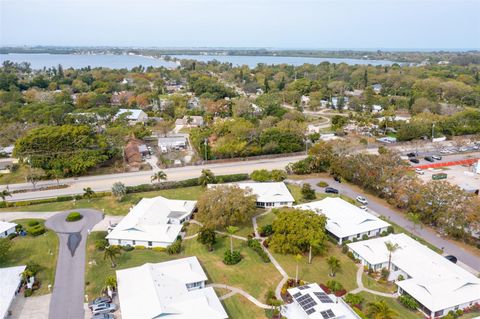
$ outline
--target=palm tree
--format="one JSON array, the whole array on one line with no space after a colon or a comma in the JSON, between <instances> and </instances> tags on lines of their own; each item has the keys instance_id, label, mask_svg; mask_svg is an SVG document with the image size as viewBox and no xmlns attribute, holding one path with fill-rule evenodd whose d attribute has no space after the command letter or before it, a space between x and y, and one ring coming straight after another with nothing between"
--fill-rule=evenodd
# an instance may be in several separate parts
<instances>
[{"instance_id":1,"label":"palm tree","mask_svg":"<svg viewBox=\"0 0 480 319\"><path fill-rule=\"evenodd\" d=\"M300 260L301 262L302 256L303 255L298 254L294 256L296 263L296 271L295 282L297 285L298 281L299 265Z\"/></svg>"},{"instance_id":2,"label":"palm tree","mask_svg":"<svg viewBox=\"0 0 480 319\"><path fill-rule=\"evenodd\" d=\"M106 291L109 287L114 291L115 291L117 287L117 280L115 276L108 276L105 280L105 285Z\"/></svg>"},{"instance_id":3,"label":"palm tree","mask_svg":"<svg viewBox=\"0 0 480 319\"><path fill-rule=\"evenodd\" d=\"M417 225L420 225L421 228L421 223L420 214L411 212L407 214L407 218L412 222L413 226L413 231L415 231Z\"/></svg>"},{"instance_id":4,"label":"palm tree","mask_svg":"<svg viewBox=\"0 0 480 319\"><path fill-rule=\"evenodd\" d=\"M115 262L117 255L118 257L121 253L120 248L117 246L107 246L109 247L105 248L104 255L104 259L110 259L112 268L115 268L116 266Z\"/></svg>"},{"instance_id":5,"label":"palm tree","mask_svg":"<svg viewBox=\"0 0 480 319\"><path fill-rule=\"evenodd\" d=\"M200 185L205 187L209 184L215 183L215 177L212 171L207 169L203 169L199 178L199 183Z\"/></svg>"},{"instance_id":6,"label":"palm tree","mask_svg":"<svg viewBox=\"0 0 480 319\"><path fill-rule=\"evenodd\" d=\"M327 259L327 263L329 267L331 277L335 277L336 273L337 272L341 270L341 267L340 260L334 256L332 256Z\"/></svg>"},{"instance_id":7,"label":"palm tree","mask_svg":"<svg viewBox=\"0 0 480 319\"><path fill-rule=\"evenodd\" d=\"M394 244L390 242L385 242L386 247L389 252L388 270L390 273L391 267L391 261L392 255L396 250L400 248L400 246L396 243Z\"/></svg>"},{"instance_id":8,"label":"palm tree","mask_svg":"<svg viewBox=\"0 0 480 319\"><path fill-rule=\"evenodd\" d=\"M238 231L239 228L234 226L228 226L227 229L227 231L230 236L230 246L231 254L233 254L233 234Z\"/></svg>"},{"instance_id":9,"label":"palm tree","mask_svg":"<svg viewBox=\"0 0 480 319\"><path fill-rule=\"evenodd\" d=\"M367 306L367 313L370 318L375 319L392 319L396 318L398 314L387 305L385 301L382 300L371 303L370 302Z\"/></svg>"},{"instance_id":10,"label":"palm tree","mask_svg":"<svg viewBox=\"0 0 480 319\"><path fill-rule=\"evenodd\" d=\"M92 189L93 188L88 187L83 189L84 192L83 197L88 199L89 203L92 197L94 197L95 193Z\"/></svg>"},{"instance_id":11,"label":"palm tree","mask_svg":"<svg viewBox=\"0 0 480 319\"><path fill-rule=\"evenodd\" d=\"M10 192L8 190L4 190L0 192L0 196L4 202L6 199L6 197L10 197L12 196Z\"/></svg>"},{"instance_id":12,"label":"palm tree","mask_svg":"<svg viewBox=\"0 0 480 319\"><path fill-rule=\"evenodd\" d=\"M162 171L159 171L155 173L151 176L151 182L157 181L158 182L162 182L160 181L165 180L167 179L167 175L166 173Z\"/></svg>"}]
</instances>

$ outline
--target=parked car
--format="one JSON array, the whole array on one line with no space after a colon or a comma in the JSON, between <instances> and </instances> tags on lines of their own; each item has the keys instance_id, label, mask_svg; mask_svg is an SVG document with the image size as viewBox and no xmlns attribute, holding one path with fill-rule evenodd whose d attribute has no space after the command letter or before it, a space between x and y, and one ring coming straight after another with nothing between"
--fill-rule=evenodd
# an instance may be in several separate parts
<instances>
[{"instance_id":1,"label":"parked car","mask_svg":"<svg viewBox=\"0 0 480 319\"><path fill-rule=\"evenodd\" d=\"M92 319L115 319L114 315L113 314L101 313L102 314L97 314L92 317Z\"/></svg>"},{"instance_id":2,"label":"parked car","mask_svg":"<svg viewBox=\"0 0 480 319\"><path fill-rule=\"evenodd\" d=\"M425 160L430 162L434 162L434 161L433 157L429 156L425 156L424 158Z\"/></svg>"},{"instance_id":3,"label":"parked car","mask_svg":"<svg viewBox=\"0 0 480 319\"><path fill-rule=\"evenodd\" d=\"M452 255L448 255L446 256L445 257L445 258L453 263L457 263L458 260L457 257L456 257Z\"/></svg>"},{"instance_id":4,"label":"parked car","mask_svg":"<svg viewBox=\"0 0 480 319\"><path fill-rule=\"evenodd\" d=\"M359 196L356 197L356 200L360 203L364 205L367 205L368 203L367 199L359 195Z\"/></svg>"},{"instance_id":5,"label":"parked car","mask_svg":"<svg viewBox=\"0 0 480 319\"><path fill-rule=\"evenodd\" d=\"M367 206L363 205L359 207L360 209L364 210L368 210Z\"/></svg>"},{"instance_id":6,"label":"parked car","mask_svg":"<svg viewBox=\"0 0 480 319\"><path fill-rule=\"evenodd\" d=\"M91 301L88 305L88 306L91 310L93 307L94 306L103 303L111 303L111 299L107 296L101 296L103 297L99 297ZM116 225L112 225L112 229L117 225L115 224Z\"/></svg>"},{"instance_id":7,"label":"parked car","mask_svg":"<svg viewBox=\"0 0 480 319\"><path fill-rule=\"evenodd\" d=\"M415 172L420 175L424 175L424 171L422 169L418 168L417 169L416 167Z\"/></svg>"},{"instance_id":8,"label":"parked car","mask_svg":"<svg viewBox=\"0 0 480 319\"><path fill-rule=\"evenodd\" d=\"M438 155L432 155L431 157L435 160L442 160L442 156Z\"/></svg>"},{"instance_id":9,"label":"parked car","mask_svg":"<svg viewBox=\"0 0 480 319\"><path fill-rule=\"evenodd\" d=\"M411 152L409 153L407 153L407 157L414 157L417 155L415 153Z\"/></svg>"},{"instance_id":10,"label":"parked car","mask_svg":"<svg viewBox=\"0 0 480 319\"><path fill-rule=\"evenodd\" d=\"M410 160L410 162L417 164L420 162L417 158L412 158L408 160Z\"/></svg>"},{"instance_id":11,"label":"parked car","mask_svg":"<svg viewBox=\"0 0 480 319\"><path fill-rule=\"evenodd\" d=\"M99 303L101 304L94 305L92 308L92 312L94 315L103 313L107 313L114 312L117 308L117 306L115 304L111 303Z\"/></svg>"},{"instance_id":12,"label":"parked car","mask_svg":"<svg viewBox=\"0 0 480 319\"><path fill-rule=\"evenodd\" d=\"M339 194L339 193L338 189L336 189L332 187L326 187L325 189L325 193L338 194Z\"/></svg>"}]
</instances>

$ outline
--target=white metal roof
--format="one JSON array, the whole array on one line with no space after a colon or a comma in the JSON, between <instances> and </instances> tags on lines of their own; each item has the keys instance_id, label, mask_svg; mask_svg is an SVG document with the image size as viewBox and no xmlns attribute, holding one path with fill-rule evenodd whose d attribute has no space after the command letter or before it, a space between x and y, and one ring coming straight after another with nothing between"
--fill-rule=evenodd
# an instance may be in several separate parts
<instances>
[{"instance_id":1,"label":"white metal roof","mask_svg":"<svg viewBox=\"0 0 480 319\"><path fill-rule=\"evenodd\" d=\"M294 302L288 305L285 314L288 319L305 319L303 318L316 319L334 318L343 319L360 319L360 317L341 299L332 294L330 295L326 294L317 283L314 283L306 285L288 289L289 294L293 297ZM328 318L327 314L334 315Z\"/></svg>"},{"instance_id":2,"label":"white metal roof","mask_svg":"<svg viewBox=\"0 0 480 319\"><path fill-rule=\"evenodd\" d=\"M339 238L342 238L382 228L388 227L390 224L350 203L338 197L328 197L322 200L295 206L295 208L314 211L327 217L327 222L326 229Z\"/></svg>"},{"instance_id":3,"label":"white metal roof","mask_svg":"<svg viewBox=\"0 0 480 319\"><path fill-rule=\"evenodd\" d=\"M176 239L181 230L181 225L168 224L171 218L182 219L192 213L196 205L196 201L178 200L172 200L159 196L154 198L143 198L120 222L105 238L110 239L139 240L161 242L171 243Z\"/></svg>"},{"instance_id":4,"label":"white metal roof","mask_svg":"<svg viewBox=\"0 0 480 319\"><path fill-rule=\"evenodd\" d=\"M236 185L243 189L249 189L257 198L257 202L288 202L293 203L294 199L284 182L267 182L261 183L249 182L251 183L246 182L244 183L214 184L207 185L210 187L215 187L223 185Z\"/></svg>"},{"instance_id":5,"label":"white metal roof","mask_svg":"<svg viewBox=\"0 0 480 319\"><path fill-rule=\"evenodd\" d=\"M207 288L188 291L186 284L195 282L206 281L207 277L196 257L190 257L154 264L147 263L141 266L117 271L118 292L123 319L149 319L161 317L169 317L181 319L193 318L206 319L223 319L228 317L213 289Z\"/></svg>"},{"instance_id":6,"label":"white metal roof","mask_svg":"<svg viewBox=\"0 0 480 319\"><path fill-rule=\"evenodd\" d=\"M388 263L389 252L386 247L385 242L397 243L400 247L392 255L392 264L408 274L412 278L397 282L397 285L433 312L462 304L480 300L480 279L405 234L392 234L388 236L349 244L350 248L371 264Z\"/></svg>"},{"instance_id":7,"label":"white metal roof","mask_svg":"<svg viewBox=\"0 0 480 319\"><path fill-rule=\"evenodd\" d=\"M11 228L15 228L17 225L17 224L9 222L6 222L0 221L0 233L2 233L11 229Z\"/></svg>"},{"instance_id":8,"label":"white metal roof","mask_svg":"<svg viewBox=\"0 0 480 319\"><path fill-rule=\"evenodd\" d=\"M139 109L119 109L119 110L116 115L116 117L118 117L123 114L129 112L127 113L132 113L127 115L127 119L130 120L138 120L143 112L143 110Z\"/></svg>"},{"instance_id":9,"label":"white metal roof","mask_svg":"<svg viewBox=\"0 0 480 319\"><path fill-rule=\"evenodd\" d=\"M22 265L23 266L19 266L4 268L0 268L0 318L5 318L7 314L10 305L12 301L15 296L15 293L20 283L21 277L21 273L25 270L26 266Z\"/></svg>"}]
</instances>

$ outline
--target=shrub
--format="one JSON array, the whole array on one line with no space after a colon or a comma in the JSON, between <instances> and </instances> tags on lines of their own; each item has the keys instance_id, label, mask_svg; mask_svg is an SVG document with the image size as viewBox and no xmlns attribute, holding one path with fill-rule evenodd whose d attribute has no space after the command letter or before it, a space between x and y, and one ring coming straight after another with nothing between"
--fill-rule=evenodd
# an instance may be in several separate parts
<instances>
[{"instance_id":1,"label":"shrub","mask_svg":"<svg viewBox=\"0 0 480 319\"><path fill-rule=\"evenodd\" d=\"M261 258L264 263L266 263L270 262L270 259L267 253L263 250L259 241L255 239L249 238L247 242L248 247L252 248Z\"/></svg>"},{"instance_id":2,"label":"shrub","mask_svg":"<svg viewBox=\"0 0 480 319\"><path fill-rule=\"evenodd\" d=\"M384 237L388 235L388 232L387 231L383 231L380 235L382 237Z\"/></svg>"},{"instance_id":3,"label":"shrub","mask_svg":"<svg viewBox=\"0 0 480 319\"><path fill-rule=\"evenodd\" d=\"M345 243L342 247L342 253L347 254L348 252L348 247Z\"/></svg>"},{"instance_id":4,"label":"shrub","mask_svg":"<svg viewBox=\"0 0 480 319\"><path fill-rule=\"evenodd\" d=\"M306 183L302 185L301 191L303 199L308 200L312 200L316 198L316 196L315 191L311 188L310 184Z\"/></svg>"},{"instance_id":5,"label":"shrub","mask_svg":"<svg viewBox=\"0 0 480 319\"><path fill-rule=\"evenodd\" d=\"M397 279L397 281L403 281L404 280L404 276L400 274Z\"/></svg>"},{"instance_id":6,"label":"shrub","mask_svg":"<svg viewBox=\"0 0 480 319\"><path fill-rule=\"evenodd\" d=\"M361 309L362 303L364 302L364 298L361 295L349 293L345 296L344 300L350 305L353 306L355 306Z\"/></svg>"},{"instance_id":7,"label":"shrub","mask_svg":"<svg viewBox=\"0 0 480 319\"><path fill-rule=\"evenodd\" d=\"M99 239L95 241L95 248L100 251L106 250L104 249L109 245L108 240L104 239Z\"/></svg>"},{"instance_id":8,"label":"shrub","mask_svg":"<svg viewBox=\"0 0 480 319\"><path fill-rule=\"evenodd\" d=\"M260 235L263 237L267 237L273 234L273 228L271 224L269 224L260 228Z\"/></svg>"},{"instance_id":9,"label":"shrub","mask_svg":"<svg viewBox=\"0 0 480 319\"><path fill-rule=\"evenodd\" d=\"M37 263L33 261L30 261L26 263L26 271L27 271L32 275L34 276L35 275L40 271L41 266Z\"/></svg>"},{"instance_id":10,"label":"shrub","mask_svg":"<svg viewBox=\"0 0 480 319\"><path fill-rule=\"evenodd\" d=\"M403 306L410 310L416 310L418 307L418 302L410 296L408 295L401 295L398 299Z\"/></svg>"},{"instance_id":11,"label":"shrub","mask_svg":"<svg viewBox=\"0 0 480 319\"><path fill-rule=\"evenodd\" d=\"M182 246L182 240L180 239L176 239L172 244L168 246L166 250L168 254L172 255L174 254L178 254L181 252Z\"/></svg>"},{"instance_id":12,"label":"shrub","mask_svg":"<svg viewBox=\"0 0 480 319\"><path fill-rule=\"evenodd\" d=\"M213 251L213 247L216 242L216 235L215 230L207 227L202 227L199 232L197 237L197 241L204 245L206 245L209 251Z\"/></svg>"},{"instance_id":13,"label":"shrub","mask_svg":"<svg viewBox=\"0 0 480 319\"><path fill-rule=\"evenodd\" d=\"M147 248L145 246L141 245L136 245L135 248L135 250L144 250Z\"/></svg>"},{"instance_id":14,"label":"shrub","mask_svg":"<svg viewBox=\"0 0 480 319\"><path fill-rule=\"evenodd\" d=\"M368 235L364 234L362 237L362 240L368 240L369 236L368 238Z\"/></svg>"},{"instance_id":15,"label":"shrub","mask_svg":"<svg viewBox=\"0 0 480 319\"><path fill-rule=\"evenodd\" d=\"M327 182L321 181L318 183L317 182L317 186L320 187L324 188L329 186L329 184Z\"/></svg>"},{"instance_id":16,"label":"shrub","mask_svg":"<svg viewBox=\"0 0 480 319\"><path fill-rule=\"evenodd\" d=\"M344 289L342 284L339 282L334 280L331 280L327 281L326 285L330 290L331 291L335 293L336 292L340 291Z\"/></svg>"},{"instance_id":17,"label":"shrub","mask_svg":"<svg viewBox=\"0 0 480 319\"><path fill-rule=\"evenodd\" d=\"M38 236L44 234L46 231L45 227L42 225L35 225L37 226L29 227L27 229L27 233L31 235L32 236Z\"/></svg>"},{"instance_id":18,"label":"shrub","mask_svg":"<svg viewBox=\"0 0 480 319\"><path fill-rule=\"evenodd\" d=\"M33 290L29 288L26 288L24 291L24 297L28 297L32 296L33 292Z\"/></svg>"},{"instance_id":19,"label":"shrub","mask_svg":"<svg viewBox=\"0 0 480 319\"><path fill-rule=\"evenodd\" d=\"M381 271L381 279L385 281L387 281L390 274L390 271L386 268L382 268Z\"/></svg>"},{"instance_id":20,"label":"shrub","mask_svg":"<svg viewBox=\"0 0 480 319\"><path fill-rule=\"evenodd\" d=\"M233 265L237 264L241 261L242 257L239 251L235 251L231 252L232 251L229 250L225 251L223 262L227 265Z\"/></svg>"},{"instance_id":21,"label":"shrub","mask_svg":"<svg viewBox=\"0 0 480 319\"><path fill-rule=\"evenodd\" d=\"M72 212L66 217L66 221L68 222L72 222L77 221L82 219L84 217L78 212Z\"/></svg>"},{"instance_id":22,"label":"shrub","mask_svg":"<svg viewBox=\"0 0 480 319\"><path fill-rule=\"evenodd\" d=\"M28 221L27 225L30 227L32 227L38 225L39 225L39 221L33 220L29 221Z\"/></svg>"},{"instance_id":23,"label":"shrub","mask_svg":"<svg viewBox=\"0 0 480 319\"><path fill-rule=\"evenodd\" d=\"M387 233L389 234L393 234L394 232L394 227L390 225L390 226L387 227Z\"/></svg>"},{"instance_id":24,"label":"shrub","mask_svg":"<svg viewBox=\"0 0 480 319\"><path fill-rule=\"evenodd\" d=\"M165 252L166 250L166 248L164 247L153 247L152 250L158 252Z\"/></svg>"},{"instance_id":25,"label":"shrub","mask_svg":"<svg viewBox=\"0 0 480 319\"><path fill-rule=\"evenodd\" d=\"M127 246L121 246L121 249L127 252L132 251L135 249L134 247L130 245L125 245Z\"/></svg>"},{"instance_id":26,"label":"shrub","mask_svg":"<svg viewBox=\"0 0 480 319\"><path fill-rule=\"evenodd\" d=\"M8 239L12 240L13 238L17 237L17 233L12 233L7 236L8 238Z\"/></svg>"}]
</instances>

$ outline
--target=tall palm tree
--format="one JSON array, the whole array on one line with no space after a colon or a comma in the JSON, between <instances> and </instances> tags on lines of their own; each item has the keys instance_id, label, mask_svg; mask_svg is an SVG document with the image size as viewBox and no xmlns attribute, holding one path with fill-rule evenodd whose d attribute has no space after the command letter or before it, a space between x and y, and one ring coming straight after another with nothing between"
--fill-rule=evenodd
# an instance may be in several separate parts
<instances>
[{"instance_id":1,"label":"tall palm tree","mask_svg":"<svg viewBox=\"0 0 480 319\"><path fill-rule=\"evenodd\" d=\"M367 313L369 317L369 318L376 319L392 319L396 318L398 314L387 305L385 301L382 300L371 303L370 302L367 306Z\"/></svg>"},{"instance_id":2,"label":"tall palm tree","mask_svg":"<svg viewBox=\"0 0 480 319\"><path fill-rule=\"evenodd\" d=\"M110 259L112 268L115 268L116 266L115 261L118 255L119 256L121 253L120 248L117 246L107 246L109 247L105 248L104 255L104 259Z\"/></svg>"},{"instance_id":3,"label":"tall palm tree","mask_svg":"<svg viewBox=\"0 0 480 319\"><path fill-rule=\"evenodd\" d=\"M332 256L327 259L327 263L329 267L331 277L335 277L336 273L337 272L341 270L341 267L340 260L334 256Z\"/></svg>"},{"instance_id":4,"label":"tall palm tree","mask_svg":"<svg viewBox=\"0 0 480 319\"><path fill-rule=\"evenodd\" d=\"M167 179L167 175L166 173L162 171L159 171L155 173L151 176L151 182L158 181L156 182L160 182Z\"/></svg>"},{"instance_id":5,"label":"tall palm tree","mask_svg":"<svg viewBox=\"0 0 480 319\"><path fill-rule=\"evenodd\" d=\"M296 270L295 283L298 283L299 264L300 260L301 262L302 256L303 255L298 254L294 256L296 263Z\"/></svg>"},{"instance_id":6,"label":"tall palm tree","mask_svg":"<svg viewBox=\"0 0 480 319\"><path fill-rule=\"evenodd\" d=\"M226 230L230 236L230 246L231 254L233 254L233 234L238 231L239 228L234 226L228 226Z\"/></svg>"},{"instance_id":7,"label":"tall palm tree","mask_svg":"<svg viewBox=\"0 0 480 319\"><path fill-rule=\"evenodd\" d=\"M386 247L389 253L388 268L389 273L391 269L391 263L392 255L395 251L399 249L401 247L396 243L394 244L390 242L385 242Z\"/></svg>"},{"instance_id":8,"label":"tall palm tree","mask_svg":"<svg viewBox=\"0 0 480 319\"><path fill-rule=\"evenodd\" d=\"M83 188L84 193L83 196L83 197L88 199L89 203L92 197L94 197L95 193L92 188L88 187L87 188Z\"/></svg>"},{"instance_id":9,"label":"tall palm tree","mask_svg":"<svg viewBox=\"0 0 480 319\"><path fill-rule=\"evenodd\" d=\"M4 202L6 199L6 197L10 197L12 196L10 192L8 190L4 190L0 192L0 196Z\"/></svg>"}]
</instances>

